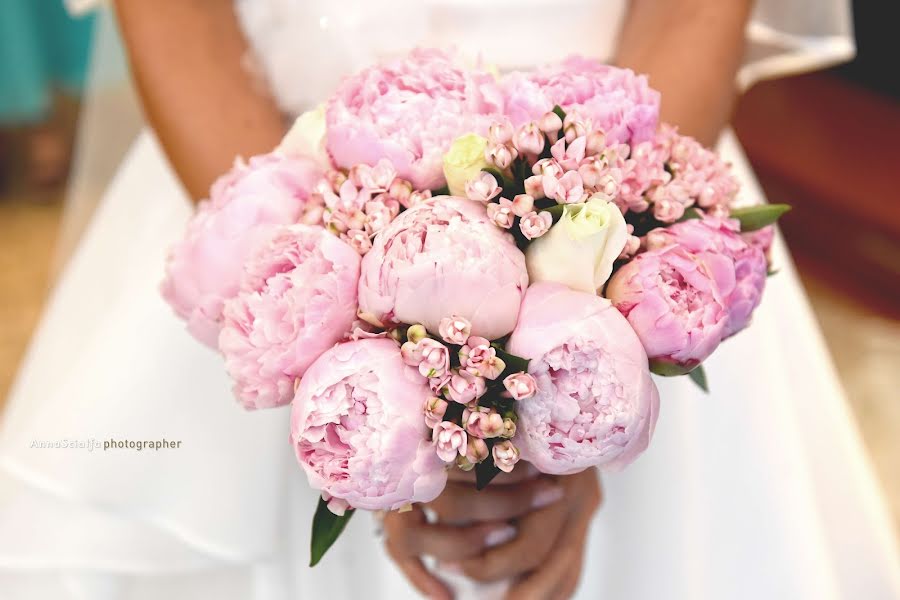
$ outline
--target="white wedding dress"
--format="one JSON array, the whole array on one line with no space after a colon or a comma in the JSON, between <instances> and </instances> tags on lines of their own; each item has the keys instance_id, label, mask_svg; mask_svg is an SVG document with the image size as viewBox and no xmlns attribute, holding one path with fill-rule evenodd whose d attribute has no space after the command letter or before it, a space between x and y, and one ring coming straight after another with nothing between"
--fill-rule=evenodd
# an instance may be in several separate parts
<instances>
[{"instance_id":1,"label":"white wedding dress","mask_svg":"<svg viewBox=\"0 0 900 600\"><path fill-rule=\"evenodd\" d=\"M0 434L0 599L172 599L263 600L337 598L408 598L416 595L381 550L372 519L361 513L318 568L307 568L310 517L317 500L294 461L288 441L288 409L245 412L233 401L220 358L193 340L158 295L166 246L179 237L191 208L151 133L144 132L126 155L57 285L12 391ZM604 477L606 500L593 525L578 598L627 600L844 599L887 600L900 598L897 548L890 520L820 334L781 240L773 251L780 273L771 280L752 327L722 347L706 365L713 392L705 396L684 379L659 380L662 412L651 448L625 472ZM324 97L340 75L413 44L450 45L510 68L578 52L609 57L622 7L604 0L344 0L246 0L238 3L240 17L281 106L293 113ZM848 58L853 53L847 4L841 1L762 0L748 32L748 58L739 78L741 86L761 77L817 67ZM40 445L92 439L181 441L180 448L159 451L63 449ZM743 180L746 200L762 197L734 137L726 133L720 146Z\"/></svg>"}]
</instances>

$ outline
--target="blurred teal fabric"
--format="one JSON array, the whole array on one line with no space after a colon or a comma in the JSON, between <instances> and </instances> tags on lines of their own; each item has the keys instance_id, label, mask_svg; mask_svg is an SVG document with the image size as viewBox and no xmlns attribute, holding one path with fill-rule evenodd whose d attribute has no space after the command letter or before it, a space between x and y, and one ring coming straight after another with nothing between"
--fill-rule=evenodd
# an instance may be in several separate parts
<instances>
[{"instance_id":1,"label":"blurred teal fabric","mask_svg":"<svg viewBox=\"0 0 900 600\"><path fill-rule=\"evenodd\" d=\"M85 78L94 20L92 15L76 18L70 17L61 0L0 0L0 123L5 125L36 122L46 117L51 107L54 89L74 94L80 94Z\"/></svg>"}]
</instances>

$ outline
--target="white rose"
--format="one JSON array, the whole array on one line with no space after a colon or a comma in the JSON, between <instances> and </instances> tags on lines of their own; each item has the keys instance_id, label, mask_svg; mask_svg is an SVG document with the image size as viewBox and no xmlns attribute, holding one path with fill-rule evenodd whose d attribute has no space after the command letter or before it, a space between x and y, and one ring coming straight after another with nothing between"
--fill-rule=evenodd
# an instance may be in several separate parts
<instances>
[{"instance_id":1,"label":"white rose","mask_svg":"<svg viewBox=\"0 0 900 600\"><path fill-rule=\"evenodd\" d=\"M585 203L566 205L561 218L547 233L531 242L526 251L526 259L530 282L550 281L561 283L572 289L597 294L610 276L614 262L626 244L628 236L626 223L620 210L615 204L594 196Z\"/></svg>"},{"instance_id":2,"label":"white rose","mask_svg":"<svg viewBox=\"0 0 900 600\"><path fill-rule=\"evenodd\" d=\"M448 188L451 195L465 197L465 183L478 177L482 169L491 166L485 158L485 152L488 142L486 138L470 133L457 138L443 158L443 169Z\"/></svg>"},{"instance_id":3,"label":"white rose","mask_svg":"<svg viewBox=\"0 0 900 600\"><path fill-rule=\"evenodd\" d=\"M326 122L325 117L325 105L321 104L314 109L306 112L297 118L291 128L282 140L276 150L286 155L294 157L304 157L312 159L325 170L331 167L330 160L325 147Z\"/></svg>"}]
</instances>

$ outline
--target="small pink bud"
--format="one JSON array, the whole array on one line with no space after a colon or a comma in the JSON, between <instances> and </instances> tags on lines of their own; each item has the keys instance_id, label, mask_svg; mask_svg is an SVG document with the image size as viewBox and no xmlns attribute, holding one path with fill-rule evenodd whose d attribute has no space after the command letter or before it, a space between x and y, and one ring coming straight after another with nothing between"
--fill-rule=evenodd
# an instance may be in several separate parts
<instances>
[{"instance_id":1,"label":"small pink bud","mask_svg":"<svg viewBox=\"0 0 900 600\"><path fill-rule=\"evenodd\" d=\"M507 376L503 381L504 386L514 400L520 400L532 397L537 392L537 383L533 376L524 372L519 372Z\"/></svg>"},{"instance_id":2,"label":"small pink bud","mask_svg":"<svg viewBox=\"0 0 900 600\"><path fill-rule=\"evenodd\" d=\"M456 459L456 465L461 471L468 472L475 468L475 463L471 462L467 456L458 456Z\"/></svg>"},{"instance_id":3,"label":"small pink bud","mask_svg":"<svg viewBox=\"0 0 900 600\"><path fill-rule=\"evenodd\" d=\"M427 378L440 377L449 371L450 366L449 359L449 350L442 343L430 338L424 338L418 342L417 346L421 352L422 359L418 366L420 374Z\"/></svg>"},{"instance_id":4,"label":"small pink bud","mask_svg":"<svg viewBox=\"0 0 900 600\"><path fill-rule=\"evenodd\" d=\"M489 203L487 206L487 216L494 224L501 228L508 229L513 225L515 216L510 205L504 205L496 203Z\"/></svg>"},{"instance_id":5,"label":"small pink bud","mask_svg":"<svg viewBox=\"0 0 900 600\"><path fill-rule=\"evenodd\" d=\"M656 219L664 223L673 223L679 219L684 215L684 205L674 200L667 199L663 199L653 203L653 212Z\"/></svg>"},{"instance_id":6,"label":"small pink bud","mask_svg":"<svg viewBox=\"0 0 900 600\"><path fill-rule=\"evenodd\" d=\"M523 217L527 214L533 211L534 203L534 198L527 194L519 194L514 197L512 203L512 211L516 216Z\"/></svg>"},{"instance_id":7,"label":"small pink bud","mask_svg":"<svg viewBox=\"0 0 900 600\"><path fill-rule=\"evenodd\" d=\"M496 144L506 144L510 142L514 133L514 128L508 120L495 122L488 128L488 138L491 143Z\"/></svg>"},{"instance_id":8,"label":"small pink bud","mask_svg":"<svg viewBox=\"0 0 900 600\"><path fill-rule=\"evenodd\" d=\"M432 195L430 190L417 191L412 192L408 197L406 207L409 208L417 205L431 198Z\"/></svg>"},{"instance_id":9,"label":"small pink bud","mask_svg":"<svg viewBox=\"0 0 900 600\"><path fill-rule=\"evenodd\" d=\"M497 437L503 432L503 417L493 409L489 409L485 407L477 407L473 410L467 409L463 412L463 423L468 434L477 439L487 439Z\"/></svg>"},{"instance_id":10,"label":"small pink bud","mask_svg":"<svg viewBox=\"0 0 900 600\"><path fill-rule=\"evenodd\" d=\"M577 138L586 135L587 131L587 126L586 124L577 113L571 112L565 116L563 128L564 128L565 141L572 142Z\"/></svg>"},{"instance_id":11,"label":"small pink bud","mask_svg":"<svg viewBox=\"0 0 900 600\"><path fill-rule=\"evenodd\" d=\"M532 165L532 173L535 175L550 175L556 177L562 176L563 170L553 158L545 158L539 160Z\"/></svg>"},{"instance_id":12,"label":"small pink bud","mask_svg":"<svg viewBox=\"0 0 900 600\"><path fill-rule=\"evenodd\" d=\"M401 344L401 357L405 364L416 367L418 366L422 359L422 354L421 350L416 342L409 341Z\"/></svg>"},{"instance_id":13,"label":"small pink bud","mask_svg":"<svg viewBox=\"0 0 900 600\"><path fill-rule=\"evenodd\" d=\"M587 135L586 152L589 155L593 155L600 154L606 147L606 135L600 130L596 130L591 132Z\"/></svg>"},{"instance_id":14,"label":"small pink bud","mask_svg":"<svg viewBox=\"0 0 900 600\"><path fill-rule=\"evenodd\" d=\"M441 398L433 397L426 400L424 405L425 423L429 429L434 429L443 419L449 404Z\"/></svg>"},{"instance_id":15,"label":"small pink bud","mask_svg":"<svg viewBox=\"0 0 900 600\"><path fill-rule=\"evenodd\" d=\"M525 179L524 184L526 194L532 196L535 200L544 198L545 196L543 189L543 179L541 175L535 175Z\"/></svg>"},{"instance_id":16,"label":"small pink bud","mask_svg":"<svg viewBox=\"0 0 900 600\"><path fill-rule=\"evenodd\" d=\"M372 247L372 242L370 236L366 231L358 229L351 229L341 236L349 245L361 255L365 255Z\"/></svg>"},{"instance_id":17,"label":"small pink bud","mask_svg":"<svg viewBox=\"0 0 900 600\"><path fill-rule=\"evenodd\" d=\"M540 129L543 133L557 137L559 132L563 127L563 121L555 112L549 111L542 116L538 123Z\"/></svg>"},{"instance_id":18,"label":"small pink bud","mask_svg":"<svg viewBox=\"0 0 900 600\"><path fill-rule=\"evenodd\" d=\"M330 187L332 192L337 192L347 180L347 176L344 172L336 170L331 170L325 173L325 177Z\"/></svg>"},{"instance_id":19,"label":"small pink bud","mask_svg":"<svg viewBox=\"0 0 900 600\"><path fill-rule=\"evenodd\" d=\"M471 323L466 319L455 315L442 319L439 325L439 333L444 341L453 344L461 345L465 344L471 333Z\"/></svg>"},{"instance_id":20,"label":"small pink bud","mask_svg":"<svg viewBox=\"0 0 900 600\"><path fill-rule=\"evenodd\" d=\"M388 191L389 195L405 207L408 207L409 198L413 190L411 183L405 180L397 178L392 183Z\"/></svg>"},{"instance_id":21,"label":"small pink bud","mask_svg":"<svg viewBox=\"0 0 900 600\"><path fill-rule=\"evenodd\" d=\"M535 122L530 122L521 126L515 133L513 137L513 143L515 147L521 155L538 155L543 152L546 141L545 137Z\"/></svg>"},{"instance_id":22,"label":"small pink bud","mask_svg":"<svg viewBox=\"0 0 900 600\"><path fill-rule=\"evenodd\" d=\"M512 438L515 436L517 429L516 422L511 418L505 418L503 421L503 431L500 436L507 439Z\"/></svg>"},{"instance_id":23,"label":"small pink bud","mask_svg":"<svg viewBox=\"0 0 900 600\"><path fill-rule=\"evenodd\" d=\"M486 172L481 172L478 177L466 183L465 188L467 198L474 201L487 202L498 195L502 190L494 176Z\"/></svg>"},{"instance_id":24,"label":"small pink bud","mask_svg":"<svg viewBox=\"0 0 900 600\"><path fill-rule=\"evenodd\" d=\"M519 224L521 231L526 238L530 240L535 239L545 234L550 228L552 224L552 215L546 211L541 211L540 213L534 212L529 213L522 217Z\"/></svg>"},{"instance_id":25,"label":"small pink bud","mask_svg":"<svg viewBox=\"0 0 900 600\"><path fill-rule=\"evenodd\" d=\"M555 181L556 185L551 187L548 191L548 176L544 177L545 192L550 196L554 198L561 204L569 204L580 203L585 200L586 195L581 177L577 171L568 171L562 177Z\"/></svg>"},{"instance_id":26,"label":"small pink bud","mask_svg":"<svg viewBox=\"0 0 900 600\"><path fill-rule=\"evenodd\" d=\"M471 463L476 464L481 462L489 456L490 452L486 444L483 439L469 437L467 446L466 457Z\"/></svg>"},{"instance_id":27,"label":"small pink bud","mask_svg":"<svg viewBox=\"0 0 900 600\"><path fill-rule=\"evenodd\" d=\"M492 452L495 466L501 470L508 473L512 471L515 465L519 460L519 451L509 440L505 440L494 445Z\"/></svg>"},{"instance_id":28,"label":"small pink bud","mask_svg":"<svg viewBox=\"0 0 900 600\"><path fill-rule=\"evenodd\" d=\"M426 329L423 325L419 324L414 324L407 329L407 339L412 343L416 344L423 339L427 337L427 333Z\"/></svg>"},{"instance_id":29,"label":"small pink bud","mask_svg":"<svg viewBox=\"0 0 900 600\"><path fill-rule=\"evenodd\" d=\"M446 392L450 399L461 404L466 404L481 397L486 392L486 382L484 378L477 376L466 370L455 370L446 385Z\"/></svg>"},{"instance_id":30,"label":"small pink bud","mask_svg":"<svg viewBox=\"0 0 900 600\"><path fill-rule=\"evenodd\" d=\"M447 421L442 421L433 428L433 442L438 457L445 462L454 462L457 456L465 456L467 449L467 434L461 427L454 423Z\"/></svg>"},{"instance_id":31,"label":"small pink bud","mask_svg":"<svg viewBox=\"0 0 900 600\"><path fill-rule=\"evenodd\" d=\"M485 150L485 160L494 165L501 170L506 170L518 156L517 150L511 146L503 144L488 145Z\"/></svg>"}]
</instances>

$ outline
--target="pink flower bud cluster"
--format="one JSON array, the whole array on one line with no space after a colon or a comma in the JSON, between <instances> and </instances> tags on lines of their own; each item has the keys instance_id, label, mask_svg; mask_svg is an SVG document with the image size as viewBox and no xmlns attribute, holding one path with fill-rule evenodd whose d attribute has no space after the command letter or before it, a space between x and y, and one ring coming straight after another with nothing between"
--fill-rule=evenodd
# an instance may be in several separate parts
<instances>
[{"instance_id":1,"label":"pink flower bud cluster","mask_svg":"<svg viewBox=\"0 0 900 600\"><path fill-rule=\"evenodd\" d=\"M371 249L374 236L388 226L403 208L408 208L431 197L431 191L417 191L409 181L399 178L394 168L387 159L382 159L374 167L364 164L355 165L347 172L336 170L329 171L317 185L310 202L301 218L302 223L322 225L353 247L360 255L364 255Z\"/></svg>"},{"instance_id":2,"label":"pink flower bud cluster","mask_svg":"<svg viewBox=\"0 0 900 600\"><path fill-rule=\"evenodd\" d=\"M441 320L439 326L440 340L430 337L422 325L414 325L405 330L406 340L401 347L401 356L404 363L417 369L420 375L428 378L433 395L425 400L423 408L425 426L432 430L432 443L439 458L447 463L454 463L463 470L468 470L491 456L499 470L510 471L518 459L518 451L509 440L517 434L517 418L511 402L532 398L537 391L537 383L530 374L523 372L509 373L499 350L488 339L471 334L472 325L466 318L453 315Z\"/></svg>"}]
</instances>

